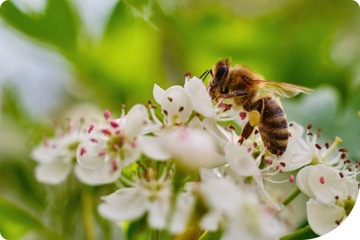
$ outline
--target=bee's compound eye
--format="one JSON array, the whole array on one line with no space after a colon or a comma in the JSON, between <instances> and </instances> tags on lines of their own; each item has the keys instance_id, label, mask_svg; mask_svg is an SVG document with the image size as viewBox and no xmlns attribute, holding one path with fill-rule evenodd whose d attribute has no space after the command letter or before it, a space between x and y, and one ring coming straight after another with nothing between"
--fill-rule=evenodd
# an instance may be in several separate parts
<instances>
[{"instance_id":1,"label":"bee's compound eye","mask_svg":"<svg viewBox=\"0 0 360 240\"><path fill-rule=\"evenodd\" d=\"M225 77L227 76L229 70L227 65L221 65L217 70L215 75L215 79L219 80L219 81Z\"/></svg>"}]
</instances>

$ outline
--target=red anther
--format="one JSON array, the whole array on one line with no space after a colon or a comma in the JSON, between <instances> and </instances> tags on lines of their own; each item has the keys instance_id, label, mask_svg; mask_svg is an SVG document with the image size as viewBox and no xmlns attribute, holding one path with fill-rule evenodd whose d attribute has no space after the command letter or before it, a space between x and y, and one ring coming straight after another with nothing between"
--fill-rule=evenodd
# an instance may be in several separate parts
<instances>
[{"instance_id":1,"label":"red anther","mask_svg":"<svg viewBox=\"0 0 360 240\"><path fill-rule=\"evenodd\" d=\"M182 112L184 109L183 105L182 107L181 105L178 110L178 112Z\"/></svg>"},{"instance_id":2,"label":"red anther","mask_svg":"<svg viewBox=\"0 0 360 240\"><path fill-rule=\"evenodd\" d=\"M338 199L339 201L339 196L337 194L335 197L336 202Z\"/></svg>"},{"instance_id":3,"label":"red anther","mask_svg":"<svg viewBox=\"0 0 360 240\"><path fill-rule=\"evenodd\" d=\"M98 140L95 138L90 138L90 141L96 143L98 143Z\"/></svg>"},{"instance_id":4,"label":"red anther","mask_svg":"<svg viewBox=\"0 0 360 240\"><path fill-rule=\"evenodd\" d=\"M90 124L90 125L87 132L90 134L93 130L95 126L94 124Z\"/></svg>"},{"instance_id":5,"label":"red anther","mask_svg":"<svg viewBox=\"0 0 360 240\"><path fill-rule=\"evenodd\" d=\"M289 127L293 127L293 125L295 124L291 123L290 122Z\"/></svg>"},{"instance_id":6,"label":"red anther","mask_svg":"<svg viewBox=\"0 0 360 240\"><path fill-rule=\"evenodd\" d=\"M241 112L240 111L239 116L241 119L242 120L244 120L245 119L247 115L246 112Z\"/></svg>"},{"instance_id":7,"label":"red anther","mask_svg":"<svg viewBox=\"0 0 360 240\"><path fill-rule=\"evenodd\" d=\"M106 120L108 120L109 119L111 115L109 110L105 110L103 114Z\"/></svg>"},{"instance_id":8,"label":"red anther","mask_svg":"<svg viewBox=\"0 0 360 240\"><path fill-rule=\"evenodd\" d=\"M99 157L104 157L106 154L106 152L104 151L100 152L98 154Z\"/></svg>"},{"instance_id":9,"label":"red anther","mask_svg":"<svg viewBox=\"0 0 360 240\"><path fill-rule=\"evenodd\" d=\"M190 77L191 75L191 73L189 72L185 72L184 75L184 77Z\"/></svg>"},{"instance_id":10,"label":"red anther","mask_svg":"<svg viewBox=\"0 0 360 240\"><path fill-rule=\"evenodd\" d=\"M112 120L111 119L110 124L113 128L115 128L119 127L119 124L114 120Z\"/></svg>"},{"instance_id":11,"label":"red anther","mask_svg":"<svg viewBox=\"0 0 360 240\"><path fill-rule=\"evenodd\" d=\"M339 172L339 175L342 179L344 176L345 175L341 172Z\"/></svg>"},{"instance_id":12,"label":"red anther","mask_svg":"<svg viewBox=\"0 0 360 240\"><path fill-rule=\"evenodd\" d=\"M231 125L230 126L229 124L228 129L235 131L236 130L235 126Z\"/></svg>"},{"instance_id":13,"label":"red anther","mask_svg":"<svg viewBox=\"0 0 360 240\"><path fill-rule=\"evenodd\" d=\"M296 180L295 179L294 175L291 175L289 178L289 182L292 183Z\"/></svg>"},{"instance_id":14,"label":"red anther","mask_svg":"<svg viewBox=\"0 0 360 240\"><path fill-rule=\"evenodd\" d=\"M321 184L324 184L325 183L325 179L324 176L320 176L319 180Z\"/></svg>"},{"instance_id":15,"label":"red anther","mask_svg":"<svg viewBox=\"0 0 360 240\"><path fill-rule=\"evenodd\" d=\"M116 160L114 158L112 161L111 159L112 169L114 171L116 171L118 169L118 165Z\"/></svg>"},{"instance_id":16,"label":"red anther","mask_svg":"<svg viewBox=\"0 0 360 240\"><path fill-rule=\"evenodd\" d=\"M321 150L323 148L319 145L321 144L316 143L315 146L317 149Z\"/></svg>"},{"instance_id":17,"label":"red anther","mask_svg":"<svg viewBox=\"0 0 360 240\"><path fill-rule=\"evenodd\" d=\"M85 146L84 148L83 146L80 150L80 156L83 156L86 152Z\"/></svg>"},{"instance_id":18,"label":"red anther","mask_svg":"<svg viewBox=\"0 0 360 240\"><path fill-rule=\"evenodd\" d=\"M308 131L309 130L312 128L312 124L308 124L307 127Z\"/></svg>"},{"instance_id":19,"label":"red anther","mask_svg":"<svg viewBox=\"0 0 360 240\"><path fill-rule=\"evenodd\" d=\"M291 132L288 132L288 137L292 137L292 136Z\"/></svg>"},{"instance_id":20,"label":"red anther","mask_svg":"<svg viewBox=\"0 0 360 240\"><path fill-rule=\"evenodd\" d=\"M345 159L346 155L345 153L341 153L340 158L341 159Z\"/></svg>"},{"instance_id":21,"label":"red anther","mask_svg":"<svg viewBox=\"0 0 360 240\"><path fill-rule=\"evenodd\" d=\"M338 151L341 152L345 152L349 150L346 148L339 148Z\"/></svg>"},{"instance_id":22,"label":"red anther","mask_svg":"<svg viewBox=\"0 0 360 240\"><path fill-rule=\"evenodd\" d=\"M167 96L168 101L171 102L173 101L173 98L169 96L168 98Z\"/></svg>"},{"instance_id":23,"label":"red anther","mask_svg":"<svg viewBox=\"0 0 360 240\"><path fill-rule=\"evenodd\" d=\"M168 115L168 111L164 109L163 111L164 115L168 116L166 115Z\"/></svg>"},{"instance_id":24,"label":"red anther","mask_svg":"<svg viewBox=\"0 0 360 240\"><path fill-rule=\"evenodd\" d=\"M285 162L280 162L279 164L283 167L285 167L286 166Z\"/></svg>"},{"instance_id":25,"label":"red anther","mask_svg":"<svg viewBox=\"0 0 360 240\"><path fill-rule=\"evenodd\" d=\"M341 221L340 220L336 220L335 223L335 224L340 225Z\"/></svg>"},{"instance_id":26,"label":"red anther","mask_svg":"<svg viewBox=\"0 0 360 240\"><path fill-rule=\"evenodd\" d=\"M101 130L102 133L109 136L111 135L111 131L109 129L105 128Z\"/></svg>"},{"instance_id":27,"label":"red anther","mask_svg":"<svg viewBox=\"0 0 360 240\"><path fill-rule=\"evenodd\" d=\"M328 149L329 147L329 143L327 141L325 144L325 148Z\"/></svg>"},{"instance_id":28,"label":"red anther","mask_svg":"<svg viewBox=\"0 0 360 240\"><path fill-rule=\"evenodd\" d=\"M270 159L266 159L265 162L267 165L270 165L274 162Z\"/></svg>"}]
</instances>

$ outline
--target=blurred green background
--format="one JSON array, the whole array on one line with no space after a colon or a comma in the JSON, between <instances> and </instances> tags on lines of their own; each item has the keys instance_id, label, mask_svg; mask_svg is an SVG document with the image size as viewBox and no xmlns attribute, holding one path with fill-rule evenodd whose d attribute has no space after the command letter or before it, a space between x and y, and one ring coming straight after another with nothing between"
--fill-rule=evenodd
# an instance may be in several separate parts
<instances>
[{"instance_id":1,"label":"blurred green background","mask_svg":"<svg viewBox=\"0 0 360 240\"><path fill-rule=\"evenodd\" d=\"M339 0L335 1L285 0L217 0L213 1L169 0L109 1L91 0L14 0L4 2L0 9L0 217L0 233L8 239L94 239L83 231L84 225L82 220L86 206L94 212L93 222L96 239L121 239L122 234L115 225L102 220L95 211L100 196L110 192L105 188L87 188L76 182L73 177L59 186L47 186L37 183L34 178L35 162L30 159L29 152L43 137L51 134L54 125L59 125L69 113L86 109L110 109L115 114L120 114L120 106L125 103L128 109L135 103L145 103L152 98L152 88L155 83L165 88L175 84L183 84L185 71L199 76L220 58L229 57L233 63L241 63L264 75L266 79L303 85L315 89L314 94L283 101L288 118L305 125L312 123L314 127L322 129L321 139L328 141L339 135L344 141L343 146L348 147L350 158L360 161L360 9L358 4L351 0ZM89 195L95 195L89 203Z\"/></svg>"}]
</instances>

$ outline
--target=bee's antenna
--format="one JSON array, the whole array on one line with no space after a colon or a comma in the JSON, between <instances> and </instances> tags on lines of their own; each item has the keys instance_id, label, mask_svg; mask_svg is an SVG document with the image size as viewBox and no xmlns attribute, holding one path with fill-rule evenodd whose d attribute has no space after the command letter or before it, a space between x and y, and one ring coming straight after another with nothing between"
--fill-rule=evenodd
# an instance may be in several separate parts
<instances>
[{"instance_id":1,"label":"bee's antenna","mask_svg":"<svg viewBox=\"0 0 360 240\"><path fill-rule=\"evenodd\" d=\"M209 74L213 75L212 72L212 70L211 69L207 69L199 78L203 81L206 79Z\"/></svg>"}]
</instances>

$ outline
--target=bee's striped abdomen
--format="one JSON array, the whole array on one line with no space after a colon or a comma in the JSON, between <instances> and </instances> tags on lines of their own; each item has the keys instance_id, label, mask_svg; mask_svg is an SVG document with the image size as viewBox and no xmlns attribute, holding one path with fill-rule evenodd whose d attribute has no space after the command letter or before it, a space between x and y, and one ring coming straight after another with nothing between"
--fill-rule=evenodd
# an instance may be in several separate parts
<instances>
[{"instance_id":1,"label":"bee's striped abdomen","mask_svg":"<svg viewBox=\"0 0 360 240\"><path fill-rule=\"evenodd\" d=\"M287 146L289 135L288 131L286 118L283 110L280 104L273 98L269 97L261 99L263 102L261 111L261 115L259 127L259 131L263 142L266 148L272 153L278 155L282 155L285 151Z\"/></svg>"}]
</instances>

